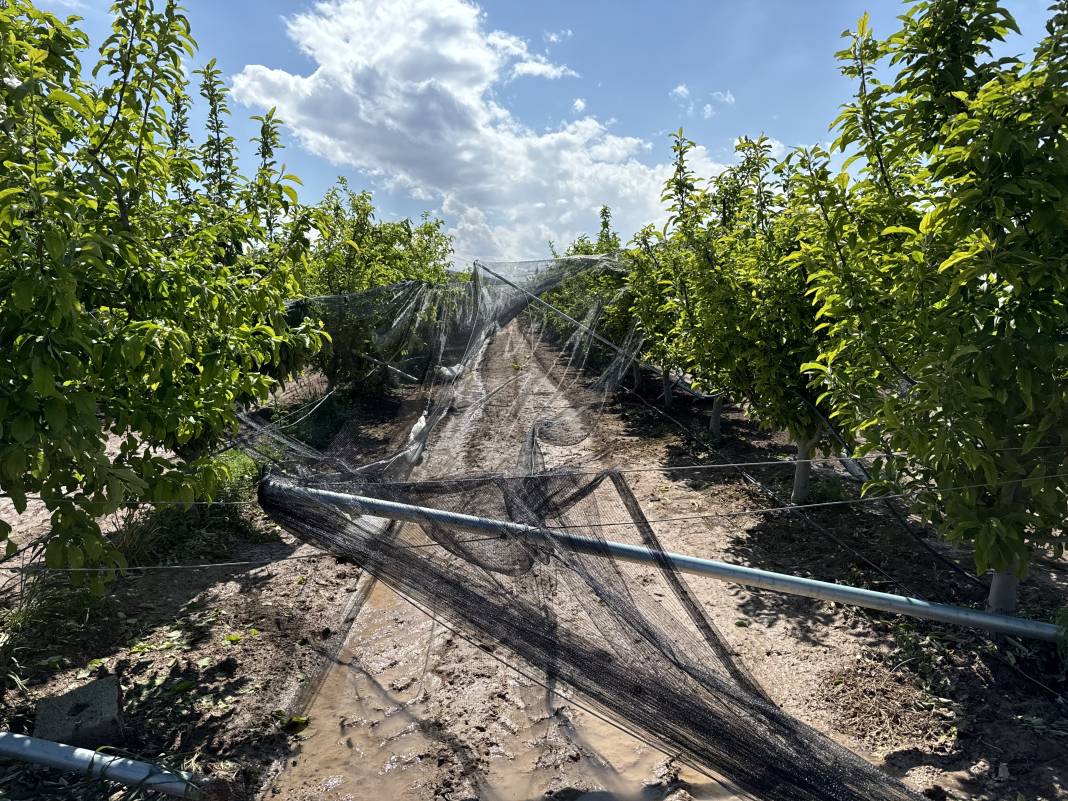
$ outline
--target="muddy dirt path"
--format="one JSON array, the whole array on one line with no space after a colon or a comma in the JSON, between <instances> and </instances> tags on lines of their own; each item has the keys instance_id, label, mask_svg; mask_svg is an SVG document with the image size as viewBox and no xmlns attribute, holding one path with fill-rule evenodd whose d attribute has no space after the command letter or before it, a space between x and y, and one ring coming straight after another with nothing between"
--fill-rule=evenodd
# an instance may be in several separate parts
<instances>
[{"instance_id":1,"label":"muddy dirt path","mask_svg":"<svg viewBox=\"0 0 1068 801\"><path fill-rule=\"evenodd\" d=\"M347 640L308 712L311 722L300 751L269 789L285 798L368 799L579 799L727 799L735 797L701 774L670 764L666 755L547 689L448 630L385 586L365 576L358 591L367 595ZM536 420L553 418L576 430L604 397L578 388L576 357L559 356L551 365L534 358L531 342L514 322L490 341L477 368L458 385L452 412L441 422L412 478L427 478L488 471L530 471L529 431ZM566 445L539 443L545 466L604 466L603 445L595 431L570 431Z\"/></svg>"}]
</instances>

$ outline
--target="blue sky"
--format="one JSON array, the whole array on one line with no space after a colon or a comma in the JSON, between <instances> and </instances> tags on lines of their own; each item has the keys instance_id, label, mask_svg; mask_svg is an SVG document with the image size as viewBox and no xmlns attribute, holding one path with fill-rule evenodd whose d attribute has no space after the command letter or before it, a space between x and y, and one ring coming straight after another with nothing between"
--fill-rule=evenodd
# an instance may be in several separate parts
<instances>
[{"instance_id":1,"label":"blue sky","mask_svg":"<svg viewBox=\"0 0 1068 801\"><path fill-rule=\"evenodd\" d=\"M904 6L891 0L773 0L660 4L600 0L523 2L448 0L189 0L185 3L200 50L194 67L215 56L233 90L233 134L244 143L256 132L248 117L274 104L285 121L283 160L304 182L303 199L309 203L322 195L338 175L346 175L354 187L372 189L382 217L417 215L424 209L444 218L455 238L457 258L520 259L547 255L546 239L566 243L580 232L595 230L600 203L612 205L624 235L660 217L658 197L670 155L668 134L679 127L702 146L694 164L707 175L731 160L735 137L765 133L787 146L827 140L827 127L852 89L834 62L840 33L868 9L877 34L891 33ZM1007 2L1023 31L1003 51L1025 53L1043 33L1046 0ZM63 14L78 13L95 44L107 34L107 5L97 0L42 0L41 5Z\"/></svg>"}]
</instances>

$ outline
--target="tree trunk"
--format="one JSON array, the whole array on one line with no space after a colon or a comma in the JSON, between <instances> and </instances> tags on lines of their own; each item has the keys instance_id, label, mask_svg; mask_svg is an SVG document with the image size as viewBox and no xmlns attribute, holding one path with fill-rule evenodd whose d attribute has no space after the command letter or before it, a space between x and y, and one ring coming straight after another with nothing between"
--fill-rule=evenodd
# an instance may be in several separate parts
<instances>
[{"instance_id":1,"label":"tree trunk","mask_svg":"<svg viewBox=\"0 0 1068 801\"><path fill-rule=\"evenodd\" d=\"M791 503L796 504L804 503L808 496L812 464L810 460L813 449L819 440L818 435L806 440L795 437L797 448L794 483L791 498Z\"/></svg>"},{"instance_id":2,"label":"tree trunk","mask_svg":"<svg viewBox=\"0 0 1068 801\"><path fill-rule=\"evenodd\" d=\"M722 413L726 398L726 394L721 392L716 395L714 400L709 423L709 432L714 443L721 439L722 431Z\"/></svg>"},{"instance_id":3,"label":"tree trunk","mask_svg":"<svg viewBox=\"0 0 1068 801\"><path fill-rule=\"evenodd\" d=\"M640 392L641 388L641 370L639 362L635 359L632 363L631 367L634 392Z\"/></svg>"},{"instance_id":4,"label":"tree trunk","mask_svg":"<svg viewBox=\"0 0 1068 801\"><path fill-rule=\"evenodd\" d=\"M1017 607L1017 593L1019 582L1017 575L1019 561L1017 560L1006 570L993 572L987 603L987 611L1000 614L1014 614Z\"/></svg>"},{"instance_id":5,"label":"tree trunk","mask_svg":"<svg viewBox=\"0 0 1068 801\"><path fill-rule=\"evenodd\" d=\"M1005 570L994 571L991 580L987 604L987 611L1004 614L1012 614L1016 612L1017 598L1017 592L1019 581L1017 573L1020 567L1019 557L1015 557ZM1002 486L1000 494L1000 501L1002 508L1012 508L1017 494L1020 488L1019 484L1015 482L1010 482Z\"/></svg>"},{"instance_id":6,"label":"tree trunk","mask_svg":"<svg viewBox=\"0 0 1068 801\"><path fill-rule=\"evenodd\" d=\"M664 403L665 409L670 409L672 405L672 380L668 370L662 370L662 379Z\"/></svg>"}]
</instances>

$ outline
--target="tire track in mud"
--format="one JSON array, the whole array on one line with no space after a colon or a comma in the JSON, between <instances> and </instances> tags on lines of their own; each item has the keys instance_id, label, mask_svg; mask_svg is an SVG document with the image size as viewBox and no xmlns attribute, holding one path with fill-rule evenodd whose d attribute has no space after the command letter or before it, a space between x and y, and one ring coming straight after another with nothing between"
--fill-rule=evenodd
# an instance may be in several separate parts
<instances>
[{"instance_id":1,"label":"tire track in mud","mask_svg":"<svg viewBox=\"0 0 1068 801\"><path fill-rule=\"evenodd\" d=\"M311 722L300 751L268 790L287 799L494 799L576 798L641 800L733 797L700 774L671 765L665 755L545 688L443 627L378 581L357 614L349 635L308 711ZM552 417L568 421L566 444L537 443L549 468L598 460L596 433L581 425L587 409L604 398L577 385L579 353L558 350L554 361L534 357L539 343L515 321L490 340L476 369L459 378L452 411L440 422L412 479L531 469L520 457L530 458L529 433L535 421Z\"/></svg>"}]
</instances>

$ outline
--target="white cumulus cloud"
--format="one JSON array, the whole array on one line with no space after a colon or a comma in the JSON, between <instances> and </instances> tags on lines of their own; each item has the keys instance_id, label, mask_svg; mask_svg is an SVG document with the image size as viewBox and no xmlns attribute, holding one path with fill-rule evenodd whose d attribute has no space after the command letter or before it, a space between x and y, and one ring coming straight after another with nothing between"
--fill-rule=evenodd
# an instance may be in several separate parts
<instances>
[{"instance_id":1,"label":"white cumulus cloud","mask_svg":"<svg viewBox=\"0 0 1068 801\"><path fill-rule=\"evenodd\" d=\"M559 65L551 62L545 57L534 53L524 60L518 62L513 66L511 74L513 78L527 76L554 79L565 77L579 77L575 71L563 65Z\"/></svg>"},{"instance_id":2,"label":"white cumulus cloud","mask_svg":"<svg viewBox=\"0 0 1068 801\"><path fill-rule=\"evenodd\" d=\"M566 28L561 30L552 32L546 31L543 35L544 41L550 44L556 44L571 38L573 35L573 30Z\"/></svg>"},{"instance_id":3,"label":"white cumulus cloud","mask_svg":"<svg viewBox=\"0 0 1068 801\"><path fill-rule=\"evenodd\" d=\"M646 223L664 219L658 194L671 165L643 163L639 158L651 145L643 139L614 132L611 123L586 116L544 131L533 130L499 102L500 89L516 77L559 78L573 73L570 69L531 52L524 39L488 28L485 15L468 0L324 0L286 20L289 35L314 66L305 74L247 64L233 79L233 96L246 105L261 108L274 106L305 149L336 164L361 170L387 186L436 205L454 239L458 264L471 258L520 259L547 255L546 240L566 243L580 233L595 230L599 205L612 205L619 231L628 235ZM696 150L693 165L698 174L710 175L720 169L703 149Z\"/></svg>"},{"instance_id":4,"label":"white cumulus cloud","mask_svg":"<svg viewBox=\"0 0 1068 801\"><path fill-rule=\"evenodd\" d=\"M729 89L725 91L715 91L706 96L699 92L695 93L685 84L680 84L670 91L669 95L688 116L692 116L698 109L698 105L701 97L706 101L700 107L700 112L703 119L711 119L716 113L715 105L734 105L736 98Z\"/></svg>"},{"instance_id":5,"label":"white cumulus cloud","mask_svg":"<svg viewBox=\"0 0 1068 801\"><path fill-rule=\"evenodd\" d=\"M581 98L575 98L572 105L572 109L577 113L581 113L585 111L586 107L586 103L585 99Z\"/></svg>"},{"instance_id":6,"label":"white cumulus cloud","mask_svg":"<svg viewBox=\"0 0 1068 801\"><path fill-rule=\"evenodd\" d=\"M671 90L669 94L672 97L678 100L687 100L690 96L690 91L688 87L685 83L680 83Z\"/></svg>"},{"instance_id":7,"label":"white cumulus cloud","mask_svg":"<svg viewBox=\"0 0 1068 801\"><path fill-rule=\"evenodd\" d=\"M682 108L687 116L693 115L695 107L695 102L691 98L691 92L688 86L684 83L680 83L669 92L669 96Z\"/></svg>"}]
</instances>

